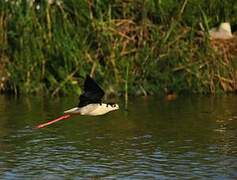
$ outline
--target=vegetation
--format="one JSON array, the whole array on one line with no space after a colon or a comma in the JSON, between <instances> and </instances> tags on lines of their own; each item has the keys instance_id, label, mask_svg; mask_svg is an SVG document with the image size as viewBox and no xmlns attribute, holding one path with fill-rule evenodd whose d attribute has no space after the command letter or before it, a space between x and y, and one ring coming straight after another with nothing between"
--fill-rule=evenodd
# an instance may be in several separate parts
<instances>
[{"instance_id":1,"label":"vegetation","mask_svg":"<svg viewBox=\"0 0 237 180\"><path fill-rule=\"evenodd\" d=\"M185 0L181 1L173 0L138 0L134 1L110 0L59 0L37 1L17 0L13 1L1 0L0 5L0 68L1 84L0 88L2 92L25 93L48 93L52 95L78 93L82 92L78 83L82 83L79 77L84 76L88 73L94 76L103 87L108 87L108 93L144 95L158 93L162 93L167 89L171 89L176 92L207 93L217 93L227 91L233 91L237 89L237 60L235 56L214 51L207 36L198 36L200 30L206 31L221 22L226 21L237 23L237 1L229 0L208 0L204 1L196 0Z\"/></svg>"}]
</instances>

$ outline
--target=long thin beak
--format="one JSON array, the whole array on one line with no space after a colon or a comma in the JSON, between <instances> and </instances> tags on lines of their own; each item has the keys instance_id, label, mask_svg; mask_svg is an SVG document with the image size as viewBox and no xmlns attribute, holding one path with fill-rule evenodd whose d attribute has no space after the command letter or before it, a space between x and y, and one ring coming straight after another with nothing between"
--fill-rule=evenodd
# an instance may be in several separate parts
<instances>
[{"instance_id":1,"label":"long thin beak","mask_svg":"<svg viewBox=\"0 0 237 180\"><path fill-rule=\"evenodd\" d=\"M41 124L36 127L37 129L42 128L49 125L64 119L67 119L71 117L71 115L67 114L62 116L61 116L53 120L46 123Z\"/></svg>"}]
</instances>

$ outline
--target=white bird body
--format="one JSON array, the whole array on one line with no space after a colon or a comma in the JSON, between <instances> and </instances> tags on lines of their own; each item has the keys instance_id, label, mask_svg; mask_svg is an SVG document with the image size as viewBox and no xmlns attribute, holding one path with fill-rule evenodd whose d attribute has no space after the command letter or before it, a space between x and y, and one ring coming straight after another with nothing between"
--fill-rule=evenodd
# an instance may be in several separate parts
<instances>
[{"instance_id":1,"label":"white bird body","mask_svg":"<svg viewBox=\"0 0 237 180\"><path fill-rule=\"evenodd\" d=\"M119 106L116 104L111 104L99 103L101 104L95 103L97 104L89 104L85 106L78 108L80 107L77 107L70 109L66 111L64 111L64 114L69 114L74 115L78 114L79 115L88 115L92 116L103 115L111 111L113 111L119 109Z\"/></svg>"}]
</instances>

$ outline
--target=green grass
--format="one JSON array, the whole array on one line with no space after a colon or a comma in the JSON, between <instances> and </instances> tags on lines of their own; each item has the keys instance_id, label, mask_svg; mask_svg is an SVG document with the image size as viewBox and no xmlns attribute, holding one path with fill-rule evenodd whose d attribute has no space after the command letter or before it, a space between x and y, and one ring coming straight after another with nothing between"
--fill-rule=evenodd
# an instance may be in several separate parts
<instances>
[{"instance_id":1,"label":"green grass","mask_svg":"<svg viewBox=\"0 0 237 180\"><path fill-rule=\"evenodd\" d=\"M219 56L212 51L208 39L198 40L196 35L201 23L207 29L223 21L237 23L237 2L230 0L223 1L219 0L213 1L185 0L181 1L173 0L143 0L134 1L108 0L104 1L66 0L50 5L45 1L39 4L41 9L37 10L35 3L32 7L24 0L17 0L18 4L0 0L0 64L4 64L8 74L3 91L23 94L34 93L44 93L52 95L78 93L82 92L77 82L83 82L77 77L92 74L103 87L108 87L107 93L125 94L125 98L129 94L145 95L150 94L163 93L166 88L179 92L203 93L216 93L223 92L225 84L228 80L232 81L235 77L236 67L233 63L232 59L228 59L228 63L223 63L223 57Z\"/></svg>"}]
</instances>

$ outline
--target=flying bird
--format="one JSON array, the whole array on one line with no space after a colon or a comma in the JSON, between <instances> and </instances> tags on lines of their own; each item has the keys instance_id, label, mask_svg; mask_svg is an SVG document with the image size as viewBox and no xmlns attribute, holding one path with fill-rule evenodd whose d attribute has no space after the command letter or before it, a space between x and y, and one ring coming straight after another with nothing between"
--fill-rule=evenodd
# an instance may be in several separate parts
<instances>
[{"instance_id":1,"label":"flying bird","mask_svg":"<svg viewBox=\"0 0 237 180\"><path fill-rule=\"evenodd\" d=\"M105 93L104 92L96 82L88 75L87 74L84 84L84 92L79 98L79 103L77 107L64 111L64 114L68 114L75 115L73 114L86 115L92 115L90 116L102 115L115 110L119 109L119 105L114 103L102 103L102 99Z\"/></svg>"},{"instance_id":2,"label":"flying bird","mask_svg":"<svg viewBox=\"0 0 237 180\"><path fill-rule=\"evenodd\" d=\"M119 109L119 105L114 103L102 103L102 98L103 98L105 94L101 87L88 75L87 75L85 80L84 83L84 93L79 96L79 102L78 106L68 110L64 111L64 115L58 118L46 123L38 125L37 128L41 128L61 120L66 119L67 119L73 115L86 115L93 116L102 115L107 113L111 111L117 110Z\"/></svg>"}]
</instances>

